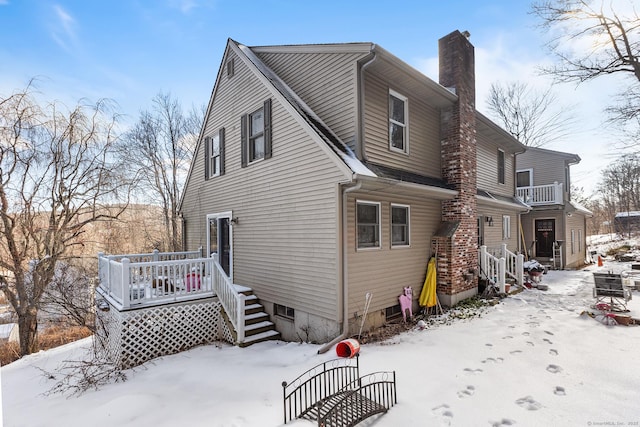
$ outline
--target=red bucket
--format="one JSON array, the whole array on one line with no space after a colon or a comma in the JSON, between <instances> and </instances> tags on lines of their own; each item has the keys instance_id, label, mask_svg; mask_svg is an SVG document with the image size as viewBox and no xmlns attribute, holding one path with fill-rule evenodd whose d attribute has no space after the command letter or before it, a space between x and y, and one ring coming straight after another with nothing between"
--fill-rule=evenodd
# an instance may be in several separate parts
<instances>
[{"instance_id":1,"label":"red bucket","mask_svg":"<svg viewBox=\"0 0 640 427\"><path fill-rule=\"evenodd\" d=\"M336 349L337 357L353 358L359 353L360 349L360 343L355 339L348 339L341 341L337 344Z\"/></svg>"}]
</instances>

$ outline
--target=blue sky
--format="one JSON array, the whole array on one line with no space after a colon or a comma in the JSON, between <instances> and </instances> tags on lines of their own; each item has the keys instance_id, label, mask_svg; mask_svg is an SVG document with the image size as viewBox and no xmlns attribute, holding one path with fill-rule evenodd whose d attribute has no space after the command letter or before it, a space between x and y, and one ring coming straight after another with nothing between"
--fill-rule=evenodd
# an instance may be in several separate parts
<instances>
[{"instance_id":1,"label":"blue sky","mask_svg":"<svg viewBox=\"0 0 640 427\"><path fill-rule=\"evenodd\" d=\"M484 99L491 82L497 80L524 80L541 87L550 83L536 74L535 66L549 61L542 34L535 26L535 18L528 14L530 2L522 0L499 0L333 1L314 2L289 0L236 1L226 0L52 0L0 0L0 94L5 95L24 87L30 78L38 77L38 86L46 99L55 99L72 106L81 97L93 101L103 98L113 99L126 120L134 121L140 110L149 108L152 99L159 91L170 92L186 106L205 104L209 99L226 42L229 37L247 45L349 42L369 41L376 43L437 81L437 39L454 30L468 30L476 48L477 108L486 113ZM577 185L593 186L595 171L613 159L605 158L595 116L600 116L613 84L599 83L577 87L564 85L560 90L563 98L580 105L579 120L586 124L577 138L544 148L578 153L584 162L572 168Z\"/></svg>"}]
</instances>

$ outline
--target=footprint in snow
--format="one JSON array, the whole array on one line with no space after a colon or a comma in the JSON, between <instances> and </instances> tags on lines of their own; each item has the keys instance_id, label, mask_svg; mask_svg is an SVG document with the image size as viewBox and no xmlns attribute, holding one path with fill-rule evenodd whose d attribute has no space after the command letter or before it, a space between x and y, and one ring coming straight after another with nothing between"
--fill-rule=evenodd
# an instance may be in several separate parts
<instances>
[{"instance_id":1,"label":"footprint in snow","mask_svg":"<svg viewBox=\"0 0 640 427\"><path fill-rule=\"evenodd\" d=\"M468 385L465 389L457 392L458 397L460 398L464 398L472 396L475 392L475 387L471 385Z\"/></svg>"},{"instance_id":2,"label":"footprint in snow","mask_svg":"<svg viewBox=\"0 0 640 427\"><path fill-rule=\"evenodd\" d=\"M549 344L553 344L553 342L548 339L544 338L543 341Z\"/></svg>"},{"instance_id":3,"label":"footprint in snow","mask_svg":"<svg viewBox=\"0 0 640 427\"><path fill-rule=\"evenodd\" d=\"M525 336L530 336L530 333L528 332L523 332L522 335Z\"/></svg>"},{"instance_id":4,"label":"footprint in snow","mask_svg":"<svg viewBox=\"0 0 640 427\"><path fill-rule=\"evenodd\" d=\"M549 335L554 335L552 332L548 331L545 330L544 332Z\"/></svg>"},{"instance_id":5,"label":"footprint in snow","mask_svg":"<svg viewBox=\"0 0 640 427\"><path fill-rule=\"evenodd\" d=\"M501 339L512 339L513 337L514 336L506 335L508 336L505 336Z\"/></svg>"},{"instance_id":6,"label":"footprint in snow","mask_svg":"<svg viewBox=\"0 0 640 427\"><path fill-rule=\"evenodd\" d=\"M565 391L564 387L558 386L556 386L554 390L554 394L561 396L565 396L566 395L566 391Z\"/></svg>"},{"instance_id":7,"label":"footprint in snow","mask_svg":"<svg viewBox=\"0 0 640 427\"><path fill-rule=\"evenodd\" d=\"M509 353L511 354L519 354L523 352L520 350L514 350Z\"/></svg>"},{"instance_id":8,"label":"footprint in snow","mask_svg":"<svg viewBox=\"0 0 640 427\"><path fill-rule=\"evenodd\" d=\"M549 352L549 354L554 355L558 355L558 351L554 349L550 349Z\"/></svg>"},{"instance_id":9,"label":"footprint in snow","mask_svg":"<svg viewBox=\"0 0 640 427\"><path fill-rule=\"evenodd\" d=\"M562 372L562 368L560 366L553 364L551 364L547 366L546 370L552 373L558 373Z\"/></svg>"},{"instance_id":10,"label":"footprint in snow","mask_svg":"<svg viewBox=\"0 0 640 427\"><path fill-rule=\"evenodd\" d=\"M450 408L448 404L443 404L432 408L432 413L437 416L442 416L443 420L446 425L450 425L451 423L451 419L453 418L453 414L450 410Z\"/></svg>"},{"instance_id":11,"label":"footprint in snow","mask_svg":"<svg viewBox=\"0 0 640 427\"><path fill-rule=\"evenodd\" d=\"M538 402L534 400L531 396L526 396L526 397L518 399L515 403L525 409L532 411L538 410L542 408L542 405Z\"/></svg>"},{"instance_id":12,"label":"footprint in snow","mask_svg":"<svg viewBox=\"0 0 640 427\"><path fill-rule=\"evenodd\" d=\"M502 420L498 421L489 421L492 427L510 426L515 424L517 423L513 420L504 418Z\"/></svg>"},{"instance_id":13,"label":"footprint in snow","mask_svg":"<svg viewBox=\"0 0 640 427\"><path fill-rule=\"evenodd\" d=\"M527 343L528 345L533 347L534 345L534 343L530 341L527 341Z\"/></svg>"},{"instance_id":14,"label":"footprint in snow","mask_svg":"<svg viewBox=\"0 0 640 427\"><path fill-rule=\"evenodd\" d=\"M492 347L494 345L490 343L486 343L485 346L490 347Z\"/></svg>"},{"instance_id":15,"label":"footprint in snow","mask_svg":"<svg viewBox=\"0 0 640 427\"><path fill-rule=\"evenodd\" d=\"M481 369L477 369L465 368L464 371L471 374L478 374L483 372L483 370Z\"/></svg>"}]
</instances>

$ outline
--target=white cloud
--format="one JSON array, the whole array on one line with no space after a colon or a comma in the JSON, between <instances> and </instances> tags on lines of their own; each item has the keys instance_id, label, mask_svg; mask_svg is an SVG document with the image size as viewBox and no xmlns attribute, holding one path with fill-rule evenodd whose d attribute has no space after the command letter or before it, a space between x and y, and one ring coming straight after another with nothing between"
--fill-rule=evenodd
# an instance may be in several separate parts
<instances>
[{"instance_id":1,"label":"white cloud","mask_svg":"<svg viewBox=\"0 0 640 427\"><path fill-rule=\"evenodd\" d=\"M56 20L54 22L54 26L52 30L52 37L62 48L68 51L76 44L77 40L75 28L76 26L76 21L68 12L59 5L54 5L53 9L55 13Z\"/></svg>"},{"instance_id":2,"label":"white cloud","mask_svg":"<svg viewBox=\"0 0 640 427\"><path fill-rule=\"evenodd\" d=\"M7 5L9 4L9 1L7 0L0 0L0 6Z\"/></svg>"}]
</instances>

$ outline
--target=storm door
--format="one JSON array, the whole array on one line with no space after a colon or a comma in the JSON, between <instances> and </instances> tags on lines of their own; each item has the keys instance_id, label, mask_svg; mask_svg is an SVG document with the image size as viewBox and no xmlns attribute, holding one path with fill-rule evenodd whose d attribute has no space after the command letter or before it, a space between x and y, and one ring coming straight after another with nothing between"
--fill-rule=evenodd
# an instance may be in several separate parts
<instances>
[{"instance_id":1,"label":"storm door","mask_svg":"<svg viewBox=\"0 0 640 427\"><path fill-rule=\"evenodd\" d=\"M209 251L209 256L216 259L228 277L232 279L233 266L232 249L232 239L231 216L230 212L216 214L211 214L207 216L208 227L207 232L207 236Z\"/></svg>"},{"instance_id":2,"label":"storm door","mask_svg":"<svg viewBox=\"0 0 640 427\"><path fill-rule=\"evenodd\" d=\"M547 257L549 258L553 257L553 243L555 240L555 219L537 219L535 222L536 257Z\"/></svg>"}]
</instances>

